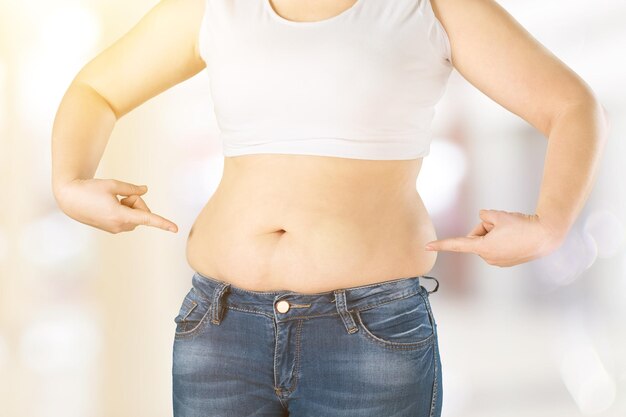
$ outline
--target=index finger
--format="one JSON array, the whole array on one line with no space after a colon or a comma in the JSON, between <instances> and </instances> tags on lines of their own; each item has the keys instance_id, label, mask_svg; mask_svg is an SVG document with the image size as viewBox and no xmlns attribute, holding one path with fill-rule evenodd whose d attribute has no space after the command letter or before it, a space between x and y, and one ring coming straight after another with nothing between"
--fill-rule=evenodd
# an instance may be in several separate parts
<instances>
[{"instance_id":1,"label":"index finger","mask_svg":"<svg viewBox=\"0 0 626 417\"><path fill-rule=\"evenodd\" d=\"M474 237L459 237L442 239L430 244L428 244L438 251L442 250L446 251L463 252L478 253L478 245L483 237L484 236L476 236Z\"/></svg>"},{"instance_id":2,"label":"index finger","mask_svg":"<svg viewBox=\"0 0 626 417\"><path fill-rule=\"evenodd\" d=\"M133 209L124 205L119 205L120 209L128 221L135 224L156 227L168 231L177 232L177 226L172 222L154 213L153 213L139 209Z\"/></svg>"}]
</instances>

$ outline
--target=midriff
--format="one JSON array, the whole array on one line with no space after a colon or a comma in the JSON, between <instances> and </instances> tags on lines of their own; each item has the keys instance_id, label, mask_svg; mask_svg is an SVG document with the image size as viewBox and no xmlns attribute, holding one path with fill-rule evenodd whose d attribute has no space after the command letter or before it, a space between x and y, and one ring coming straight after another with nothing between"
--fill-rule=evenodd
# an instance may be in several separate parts
<instances>
[{"instance_id":1,"label":"midriff","mask_svg":"<svg viewBox=\"0 0 626 417\"><path fill-rule=\"evenodd\" d=\"M435 264L437 252L424 251L424 243L436 239L435 229L416 188L416 181L423 159L403 160L366 160L306 155L270 154L254 154L234 157L225 157L223 174L219 185L194 222L188 236L186 254L189 265L200 274L227 282L234 286L253 291L270 291L285 290L310 293L370 284L400 278L427 274Z\"/></svg>"}]
</instances>

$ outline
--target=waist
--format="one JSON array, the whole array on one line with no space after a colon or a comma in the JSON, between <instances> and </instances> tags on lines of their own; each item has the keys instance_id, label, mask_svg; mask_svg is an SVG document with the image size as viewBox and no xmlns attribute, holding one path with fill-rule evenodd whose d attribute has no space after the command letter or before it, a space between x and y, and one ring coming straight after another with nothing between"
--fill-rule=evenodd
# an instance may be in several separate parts
<instances>
[{"instance_id":1,"label":"waist","mask_svg":"<svg viewBox=\"0 0 626 417\"><path fill-rule=\"evenodd\" d=\"M255 291L239 287L211 276L207 276L194 271L192 278L192 285L199 297L209 304L219 299L221 305L265 314L273 318L277 316L274 309L279 308L278 321L282 322L297 319L339 314L337 302L341 301L346 310L352 311L356 310L361 311L366 310L375 306L417 294L427 297L429 292L435 292L439 284L437 278L426 275L407 276L366 285L340 288L342 295L333 290L310 293L302 293L285 289L270 291ZM427 280L436 282L435 290L430 290L425 286L432 287L433 283L424 284ZM281 300L283 307L276 307Z\"/></svg>"},{"instance_id":2,"label":"waist","mask_svg":"<svg viewBox=\"0 0 626 417\"><path fill-rule=\"evenodd\" d=\"M219 186L194 223L188 244L188 260L196 271L249 289L287 288L314 291L324 288L370 283L429 271L437 255L423 250L423 243L436 238L432 224L415 186L416 173L420 161L377 161L267 155L255 155L235 158L226 158L224 173Z\"/></svg>"}]
</instances>

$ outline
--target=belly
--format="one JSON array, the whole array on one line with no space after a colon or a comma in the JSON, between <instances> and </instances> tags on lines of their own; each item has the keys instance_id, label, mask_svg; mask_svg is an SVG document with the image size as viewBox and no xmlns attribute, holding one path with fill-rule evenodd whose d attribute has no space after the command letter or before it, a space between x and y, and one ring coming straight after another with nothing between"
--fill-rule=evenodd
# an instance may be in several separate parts
<instances>
[{"instance_id":1,"label":"belly","mask_svg":"<svg viewBox=\"0 0 626 417\"><path fill-rule=\"evenodd\" d=\"M245 289L257 291L288 290L309 293L369 284L405 277L427 274L433 267L438 253L423 250L425 242L436 239L434 227L414 184L421 165L421 159L375 161L303 155L262 154L225 158L224 172L218 188L200 212L189 233L186 252L187 261L195 271Z\"/></svg>"}]
</instances>

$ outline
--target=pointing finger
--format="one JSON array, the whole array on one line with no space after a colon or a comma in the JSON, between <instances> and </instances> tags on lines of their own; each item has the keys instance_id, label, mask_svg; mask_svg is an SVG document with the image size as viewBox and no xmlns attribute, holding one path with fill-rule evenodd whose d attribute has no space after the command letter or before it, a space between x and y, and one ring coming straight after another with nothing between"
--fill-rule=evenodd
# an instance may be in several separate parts
<instances>
[{"instance_id":1,"label":"pointing finger","mask_svg":"<svg viewBox=\"0 0 626 417\"><path fill-rule=\"evenodd\" d=\"M429 250L443 251L466 252L477 253L478 245L483 237L481 236L474 237L460 237L444 239L431 242L427 243L427 247L433 247Z\"/></svg>"},{"instance_id":2,"label":"pointing finger","mask_svg":"<svg viewBox=\"0 0 626 417\"><path fill-rule=\"evenodd\" d=\"M156 214L139 209L133 209L121 204L119 209L121 209L128 222L135 224L155 227L174 232L178 230L176 225L172 222Z\"/></svg>"}]
</instances>

